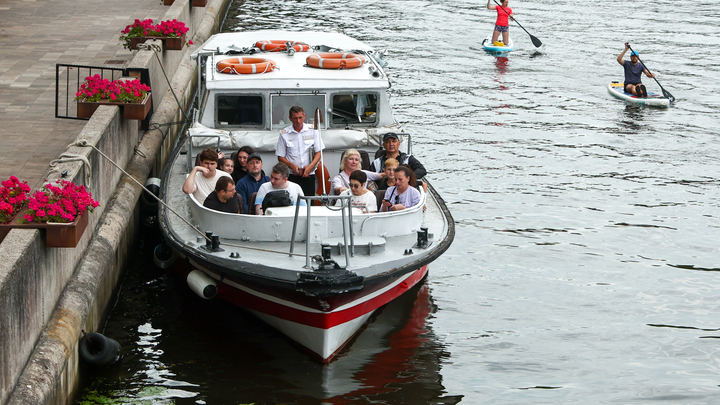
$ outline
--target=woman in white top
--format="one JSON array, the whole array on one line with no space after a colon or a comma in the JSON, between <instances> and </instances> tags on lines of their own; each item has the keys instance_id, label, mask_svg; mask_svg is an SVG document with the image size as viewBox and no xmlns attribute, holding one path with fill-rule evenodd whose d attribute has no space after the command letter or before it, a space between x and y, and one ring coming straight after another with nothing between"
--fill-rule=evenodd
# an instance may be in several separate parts
<instances>
[{"instance_id":1,"label":"woman in white top","mask_svg":"<svg viewBox=\"0 0 720 405\"><path fill-rule=\"evenodd\" d=\"M357 170L361 170L361 163L360 153L355 149L348 149L344 155L340 167L341 172L332 179L331 188L331 195L338 195L342 192L348 190L350 187L350 174ZM367 180L372 181L385 177L385 173L374 173L376 172L362 170L367 175ZM367 185L367 181L363 185L366 189Z\"/></svg>"},{"instance_id":2,"label":"woman in white top","mask_svg":"<svg viewBox=\"0 0 720 405\"><path fill-rule=\"evenodd\" d=\"M351 200L350 202L352 207L361 209L363 213L377 212L377 201L374 193L363 186L367 181L367 176L365 171L357 170L350 174L349 179L350 184L350 189L343 191L339 196L351 196ZM336 205L340 205L340 200L337 200Z\"/></svg>"}]
</instances>

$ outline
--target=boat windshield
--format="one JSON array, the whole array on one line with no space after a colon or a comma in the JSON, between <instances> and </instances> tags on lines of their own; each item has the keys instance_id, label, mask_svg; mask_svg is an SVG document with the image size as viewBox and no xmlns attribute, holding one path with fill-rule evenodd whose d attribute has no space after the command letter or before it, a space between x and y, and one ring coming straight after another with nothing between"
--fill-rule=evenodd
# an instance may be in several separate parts
<instances>
[{"instance_id":1,"label":"boat windshield","mask_svg":"<svg viewBox=\"0 0 720 405\"><path fill-rule=\"evenodd\" d=\"M377 118L377 106L378 94L368 93L355 94L346 93L344 94L337 94L333 95L332 102L331 122L338 125L359 124L372 124L376 122Z\"/></svg>"},{"instance_id":2,"label":"boat windshield","mask_svg":"<svg viewBox=\"0 0 720 405\"><path fill-rule=\"evenodd\" d=\"M323 121L325 121L325 94L272 94L271 99L272 122L271 129L281 129L290 125L289 114L289 110L292 106L297 105L301 106L305 112L306 118L305 122L309 124L313 124L315 111L318 107L322 111ZM322 129L327 126L326 124L321 126Z\"/></svg>"}]
</instances>

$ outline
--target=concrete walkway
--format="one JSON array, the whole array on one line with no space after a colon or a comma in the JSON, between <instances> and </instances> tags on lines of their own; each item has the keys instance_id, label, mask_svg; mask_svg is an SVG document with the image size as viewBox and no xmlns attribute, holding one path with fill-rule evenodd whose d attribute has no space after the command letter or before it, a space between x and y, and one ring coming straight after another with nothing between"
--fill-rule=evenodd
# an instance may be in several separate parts
<instances>
[{"instance_id":1,"label":"concrete walkway","mask_svg":"<svg viewBox=\"0 0 720 405\"><path fill-rule=\"evenodd\" d=\"M14 175L34 188L41 186L50 161L56 158L80 133L87 121L55 118L55 63L116 67L123 67L123 64L106 64L106 61L128 61L133 53L124 49L119 40L120 31L137 19L161 20L168 8L161 0L0 0L0 97L0 182Z\"/></svg>"}]
</instances>

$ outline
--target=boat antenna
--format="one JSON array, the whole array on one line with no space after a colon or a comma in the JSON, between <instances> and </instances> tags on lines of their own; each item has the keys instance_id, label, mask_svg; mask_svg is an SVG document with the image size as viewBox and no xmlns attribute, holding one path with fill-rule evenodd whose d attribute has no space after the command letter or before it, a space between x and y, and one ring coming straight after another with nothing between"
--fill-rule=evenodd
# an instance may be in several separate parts
<instances>
[{"instance_id":1,"label":"boat antenna","mask_svg":"<svg viewBox=\"0 0 720 405\"><path fill-rule=\"evenodd\" d=\"M319 168L321 171L322 195L327 195L327 191L325 187L324 170L325 172L324 158L323 151L321 148L320 153L320 163L321 167ZM323 144L322 137L319 124L322 119L322 114L319 107L315 109L314 120L314 129L318 131L318 134Z\"/></svg>"}]
</instances>

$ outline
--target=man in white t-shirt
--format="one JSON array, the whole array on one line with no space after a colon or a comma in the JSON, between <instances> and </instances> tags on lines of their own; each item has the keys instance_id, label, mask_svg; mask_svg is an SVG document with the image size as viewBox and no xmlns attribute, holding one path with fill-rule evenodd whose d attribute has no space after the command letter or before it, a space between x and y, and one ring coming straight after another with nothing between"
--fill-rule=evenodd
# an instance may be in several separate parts
<instances>
[{"instance_id":1,"label":"man in white t-shirt","mask_svg":"<svg viewBox=\"0 0 720 405\"><path fill-rule=\"evenodd\" d=\"M255 209L258 215L264 215L262 208L263 201L269 192L277 190L287 190L290 197L291 204L295 206L297 199L297 195L304 196L302 188L297 184L289 181L288 178L290 170L288 166L283 163L277 163L272 169L270 178L270 182L261 185L256 195L255 204ZM301 200L299 205L304 206L307 205L305 201Z\"/></svg>"},{"instance_id":2,"label":"man in white t-shirt","mask_svg":"<svg viewBox=\"0 0 720 405\"><path fill-rule=\"evenodd\" d=\"M193 194L200 204L202 205L209 194L215 191L215 186L219 178L225 176L231 177L230 174L217 169L218 155L217 151L211 148L207 148L199 154L200 166L195 166L191 171L182 187L182 191L187 194Z\"/></svg>"}]
</instances>

